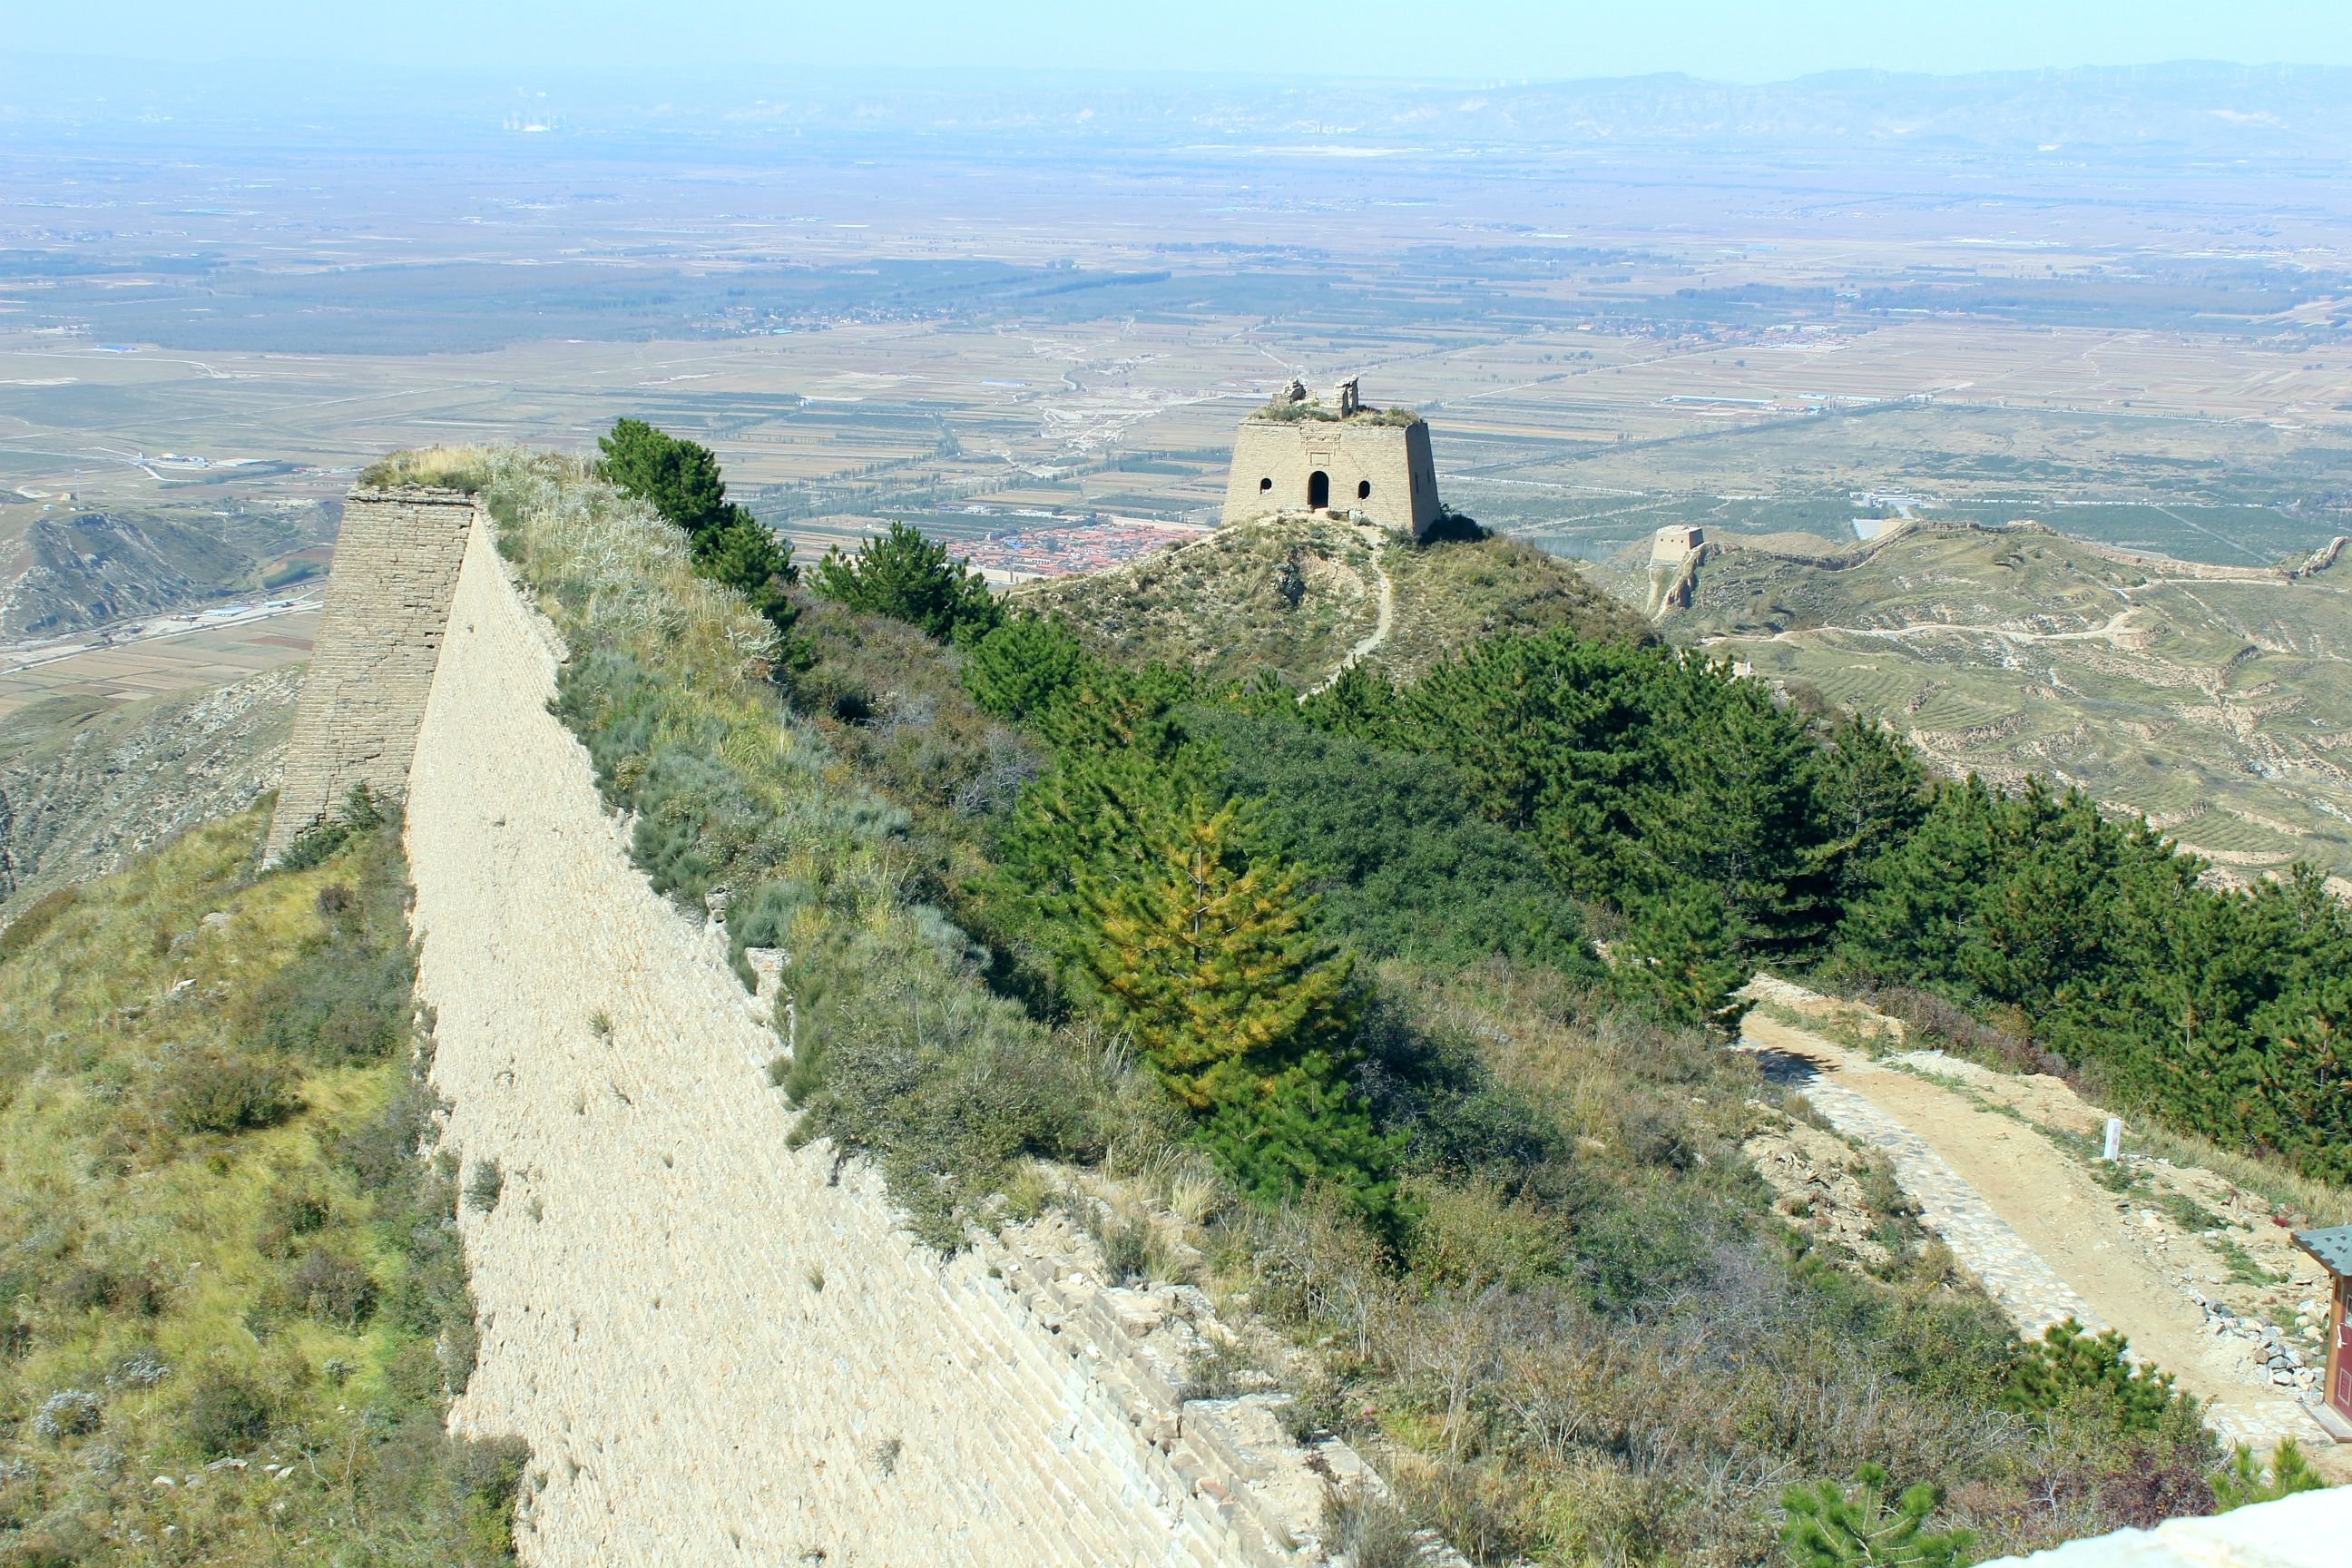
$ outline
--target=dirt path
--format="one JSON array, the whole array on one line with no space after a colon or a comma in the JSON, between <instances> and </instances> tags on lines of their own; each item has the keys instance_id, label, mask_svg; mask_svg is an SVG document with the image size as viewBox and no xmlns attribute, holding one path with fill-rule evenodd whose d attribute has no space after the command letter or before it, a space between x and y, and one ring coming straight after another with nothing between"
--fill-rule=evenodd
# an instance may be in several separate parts
<instances>
[{"instance_id":1,"label":"dirt path","mask_svg":"<svg viewBox=\"0 0 2352 1568\"><path fill-rule=\"evenodd\" d=\"M1847 1048L1817 1033L1759 1009L1744 1024L1741 1046L1761 1056L1769 1076L1803 1095L1842 1134L1885 1152L1928 1228L1937 1234L2027 1334L2071 1314L2093 1328L2114 1327L2127 1336L2136 1352L2175 1374L2183 1388L2213 1403L2208 1422L2226 1440L2244 1440L2264 1452L2280 1437L2293 1436L2318 1458L2330 1444L2326 1435L2287 1391L2275 1387L2238 1333L2218 1331L2189 1276L2209 1262L2186 1256L2206 1248L2152 1208L2138 1208L2095 1181L2084 1163L2062 1150L2020 1112L2004 1114L1985 1099ZM2323 1462L2352 1480L2352 1450L2336 1449Z\"/></svg>"},{"instance_id":2,"label":"dirt path","mask_svg":"<svg viewBox=\"0 0 2352 1568\"><path fill-rule=\"evenodd\" d=\"M1330 673L1321 681L1302 694L1302 698L1318 694L1336 682L1344 673L1383 646L1391 633L1394 622L1395 598L1392 580L1379 562L1379 552L1386 540L1385 531L1363 524L1372 536L1369 541L1371 549L1370 570L1378 580L1377 620L1370 633L1354 644Z\"/></svg>"}]
</instances>

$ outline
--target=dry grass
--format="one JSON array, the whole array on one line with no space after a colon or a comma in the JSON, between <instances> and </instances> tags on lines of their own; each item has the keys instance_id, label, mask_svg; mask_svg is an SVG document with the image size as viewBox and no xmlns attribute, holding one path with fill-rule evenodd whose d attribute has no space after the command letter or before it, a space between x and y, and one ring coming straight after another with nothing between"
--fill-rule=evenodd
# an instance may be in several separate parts
<instances>
[{"instance_id":1,"label":"dry grass","mask_svg":"<svg viewBox=\"0 0 2352 1568\"><path fill-rule=\"evenodd\" d=\"M358 483L370 488L423 487L457 489L471 493L480 490L488 482L494 460L494 448L468 444L399 450L374 460L361 470Z\"/></svg>"},{"instance_id":2,"label":"dry grass","mask_svg":"<svg viewBox=\"0 0 2352 1568\"><path fill-rule=\"evenodd\" d=\"M0 1539L29 1562L149 1561L138 1542L201 1542L203 1561L230 1565L279 1561L293 1538L384 1563L503 1561L495 1540L464 1545L466 1504L438 1488L468 1451L442 1436L443 1377L436 1337L471 1331L453 1236L428 1265L415 1237L430 1220L406 1205L430 1179L415 1160L407 1051L323 1063L301 1042L268 1047L255 1003L298 973L327 985L349 973L340 956L404 942L395 840L373 833L317 868L255 879L251 869L265 813L259 808L206 825L65 902L0 962L0 1516L23 1529ZM194 1074L223 1063L271 1073L287 1091L265 1124L173 1115ZM70 1389L99 1401L89 1431L46 1441L5 1424ZM222 1451L249 1463L184 1480ZM383 1155L369 1164L350 1152L365 1137ZM283 1480L263 1473L265 1461L294 1466ZM352 921L353 934L330 941L333 921Z\"/></svg>"},{"instance_id":3,"label":"dry grass","mask_svg":"<svg viewBox=\"0 0 2352 1568\"><path fill-rule=\"evenodd\" d=\"M1013 595L1017 605L1066 616L1075 632L1104 656L1123 663L1156 662L1198 670L1213 679L1244 679L1269 668L1303 689L1333 672L1351 645L1372 630L1377 618L1377 573L1372 553L1357 530L1328 517L1284 516L1237 524L1107 571L1024 585Z\"/></svg>"}]
</instances>

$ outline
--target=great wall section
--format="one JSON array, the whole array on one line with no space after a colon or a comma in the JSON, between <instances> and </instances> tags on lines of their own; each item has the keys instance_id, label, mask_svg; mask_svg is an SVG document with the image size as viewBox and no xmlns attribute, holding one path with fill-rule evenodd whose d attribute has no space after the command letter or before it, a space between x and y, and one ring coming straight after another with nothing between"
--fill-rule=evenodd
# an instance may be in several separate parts
<instances>
[{"instance_id":1,"label":"great wall section","mask_svg":"<svg viewBox=\"0 0 2352 1568\"><path fill-rule=\"evenodd\" d=\"M765 1073L780 1042L728 963L723 933L655 894L629 860L629 825L604 808L585 752L549 710L565 648L515 582L470 497L409 489L352 494L267 852L273 858L360 785L404 802L422 1002L435 1014L434 1082L451 1107L438 1150L460 1161L470 1196L459 1214L478 1308L478 1359L450 1421L468 1435L520 1434L533 1452L518 1527L519 1555L535 1568L771 1563L1346 1568L1324 1542L1328 1499L1382 1484L1343 1441L1287 1436L1281 1394L1188 1398L1191 1365L1231 1331L1195 1288L1109 1286L1093 1242L1059 1215L982 1236L945 1259L898 1228L878 1175L820 1144L792 1150L793 1111ZM2315 1566L2341 1531L2341 1490L2070 1544L2047 1558L2051 1568ZM2023 1242L1996 1224L1979 1258L1948 1220L1975 1213L1973 1184L1945 1170L1948 1190L1916 1194L1927 1218L2027 1331L2074 1300L2040 1268L2007 1278ZM2275 1436L2277 1412L2223 1397L2219 1426L2235 1435ZM1828 1040L1786 1029L1766 1042L1835 1056ZM1467 1568L1465 1558L1424 1537L1426 1568Z\"/></svg>"},{"instance_id":2,"label":"great wall section","mask_svg":"<svg viewBox=\"0 0 2352 1568\"><path fill-rule=\"evenodd\" d=\"M449 491L353 494L314 674L297 721L273 852L360 783L405 799L422 999L436 1014L435 1083L453 1107L442 1145L473 1173L493 1163L503 1177L492 1207L461 1213L478 1314L480 1360L452 1423L473 1434L520 1433L534 1453L520 1540L525 1561L544 1565L766 1563L1303 1564L1327 1561L1316 1540L1332 1486L1380 1486L1344 1443L1291 1443L1274 1395L1187 1400L1187 1364L1223 1328L1197 1289L1107 1287L1092 1243L1055 1218L1020 1226L943 1259L898 1229L877 1177L817 1146L789 1148L792 1112L763 1070L778 1042L728 965L722 939L653 893L626 857L626 829L600 801L586 753L547 709L563 653L556 631L523 601L471 502Z\"/></svg>"}]
</instances>

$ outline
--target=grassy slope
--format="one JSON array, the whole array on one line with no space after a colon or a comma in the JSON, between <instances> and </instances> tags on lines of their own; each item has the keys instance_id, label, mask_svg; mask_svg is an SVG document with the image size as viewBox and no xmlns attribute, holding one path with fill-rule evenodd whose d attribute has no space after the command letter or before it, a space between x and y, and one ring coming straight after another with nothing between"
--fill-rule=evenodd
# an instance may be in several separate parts
<instances>
[{"instance_id":1,"label":"grassy slope","mask_svg":"<svg viewBox=\"0 0 2352 1568\"><path fill-rule=\"evenodd\" d=\"M1385 573L1395 595L1394 623L1389 639L1369 661L1402 676L1415 672L1444 652L1496 631L1569 624L1589 633L1645 633L1641 624L1564 562L1508 540L1444 541L1422 547L1389 542L1374 552L1363 532L1328 518L1291 516L1237 525L1108 571L1028 584L1015 592L1014 603L1066 616L1079 634L1109 658L1190 666L1221 678L1247 678L1267 668L1302 688L1321 681L1377 624L1379 578Z\"/></svg>"},{"instance_id":2,"label":"grassy slope","mask_svg":"<svg viewBox=\"0 0 2352 1568\"><path fill-rule=\"evenodd\" d=\"M413 1086L403 868L394 832L368 834L322 866L254 879L249 869L264 817L257 810L210 824L71 898L54 898L9 932L0 973L0 1556L12 1545L28 1561L485 1563L507 1560L507 1503L519 1458L450 1442L440 1429L450 1382L470 1370L470 1314L456 1247L449 1185L411 1158L425 1105Z\"/></svg>"},{"instance_id":3,"label":"grassy slope","mask_svg":"<svg viewBox=\"0 0 2352 1568\"><path fill-rule=\"evenodd\" d=\"M1283 1363L1308 1416L1379 1455L1408 1511L1483 1562L1757 1563L1770 1557L1780 1481L1845 1474L1866 1459L1953 1489L1940 1521L1977 1529L1984 1556L2211 1506L2201 1479L2211 1459L2194 1430L2123 1436L2089 1411L2021 1421L1997 1409L2014 1344L1996 1309L1916 1229L1892 1185L1865 1200L1894 1262L1872 1274L1831 1244L1792 1258L1738 1143L1775 1114L1761 1104L1749 1058L1631 1021L1543 966L1423 951L1420 962L1381 956L1414 919L1450 912L1433 869L1460 858L1415 844L1362 889L1412 911L1377 923L1344 919L1357 889L1326 888L1347 938L1375 944L1361 972L1373 1002L1368 1074L1386 1123L1410 1138L1406 1180L1423 1214L1394 1255L1335 1213L1307 1203L1255 1210L1150 1128L1110 1126L1102 1136L1118 1199L1160 1278L1191 1279L1315 1351L1311 1373ZM940 895L987 866L992 825L1046 749L977 713L955 679L957 657L907 627L819 605L804 622L820 658L796 689L830 747L872 788L911 809L910 880ZM1200 719L1251 763L1244 787L1277 790L1274 813L1360 830L1354 796L1275 771L1303 755L1265 743L1265 721ZM885 1106L888 1137L935 1137L920 1120Z\"/></svg>"},{"instance_id":4,"label":"grassy slope","mask_svg":"<svg viewBox=\"0 0 2352 1568\"><path fill-rule=\"evenodd\" d=\"M1909 532L1841 571L1752 550L1732 550L1703 565L1690 608L1668 611L1660 625L1668 637L1748 660L1766 677L1812 686L1840 704L1884 714L1942 766L2011 782L2038 771L2080 784L2102 801L2144 813L2189 847L2245 875L2299 858L2352 875L2352 782L2330 750L2352 727L2352 683L2340 651L2352 633L2352 579L2339 567L2297 582L2274 574L2189 574L2159 562L2126 561L2046 531L1934 531Z\"/></svg>"}]
</instances>

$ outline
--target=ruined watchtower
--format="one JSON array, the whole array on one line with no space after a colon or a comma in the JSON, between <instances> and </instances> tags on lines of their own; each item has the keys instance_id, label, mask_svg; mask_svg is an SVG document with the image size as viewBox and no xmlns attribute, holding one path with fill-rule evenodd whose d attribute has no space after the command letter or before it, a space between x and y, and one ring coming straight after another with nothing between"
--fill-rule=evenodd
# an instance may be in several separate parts
<instances>
[{"instance_id":1,"label":"ruined watchtower","mask_svg":"<svg viewBox=\"0 0 2352 1568\"><path fill-rule=\"evenodd\" d=\"M1355 379L1337 386L1328 400L1312 398L1296 380L1271 402L1243 421L1237 431L1223 521L1229 523L1282 511L1327 511L1355 516L1419 540L1439 520L1440 510L1427 424L1408 409L1373 409L1361 404Z\"/></svg>"}]
</instances>

